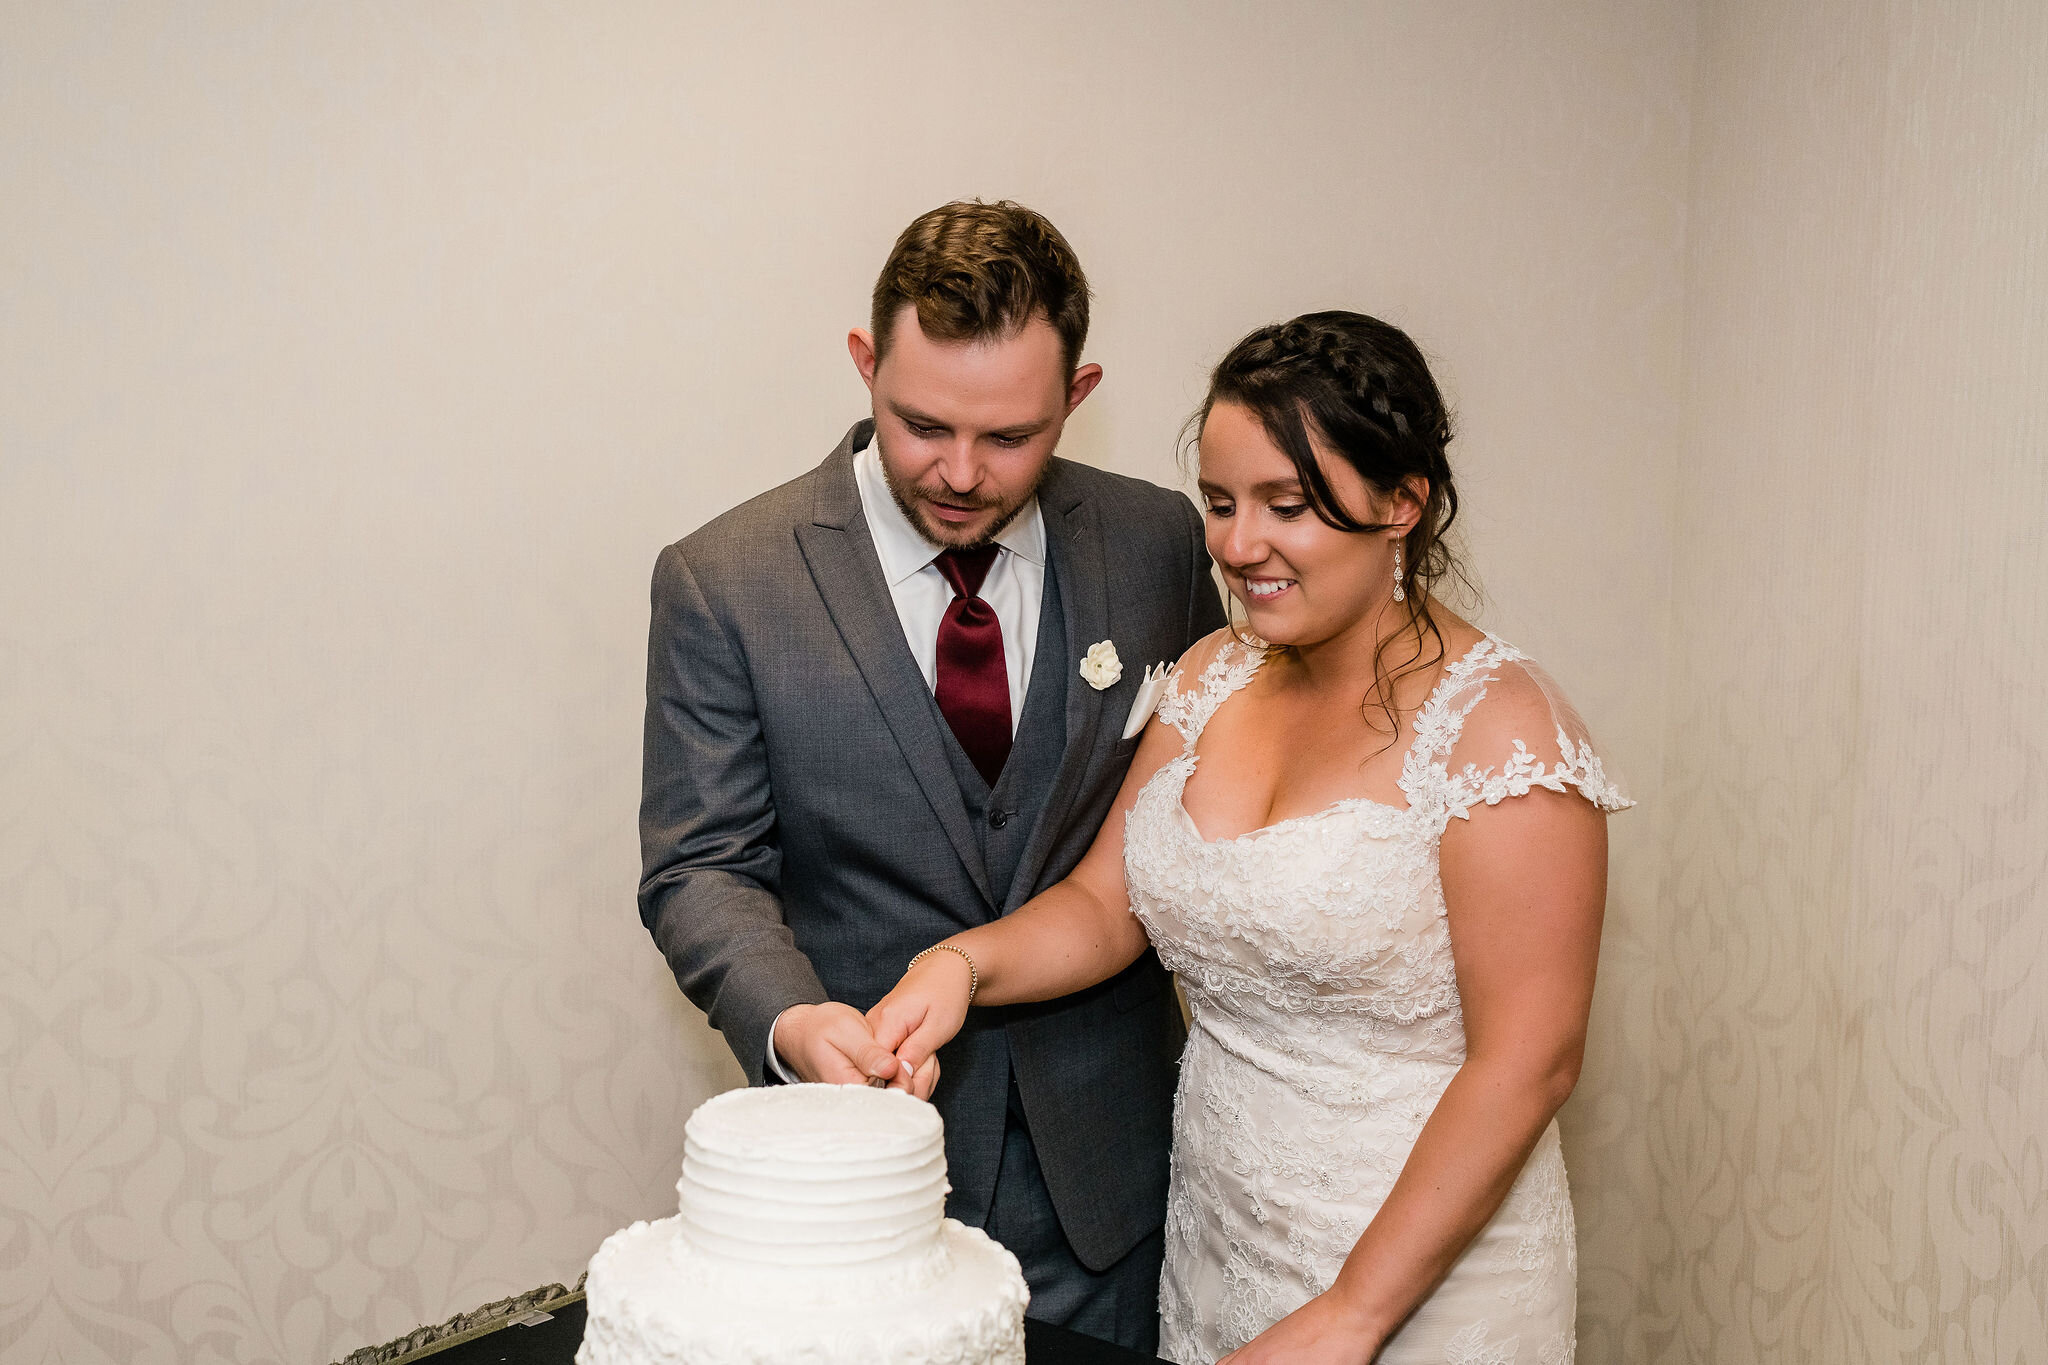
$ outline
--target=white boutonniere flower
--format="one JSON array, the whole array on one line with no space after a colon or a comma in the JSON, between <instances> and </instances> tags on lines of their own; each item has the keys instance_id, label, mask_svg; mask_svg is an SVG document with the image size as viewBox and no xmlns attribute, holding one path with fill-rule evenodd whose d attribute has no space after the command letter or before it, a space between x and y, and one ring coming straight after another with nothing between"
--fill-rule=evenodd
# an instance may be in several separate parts
<instances>
[{"instance_id":1,"label":"white boutonniere flower","mask_svg":"<svg viewBox=\"0 0 2048 1365\"><path fill-rule=\"evenodd\" d=\"M1091 645L1080 665L1079 673L1096 691L1104 690L1116 684L1122 677L1123 667L1111 640L1104 640Z\"/></svg>"}]
</instances>

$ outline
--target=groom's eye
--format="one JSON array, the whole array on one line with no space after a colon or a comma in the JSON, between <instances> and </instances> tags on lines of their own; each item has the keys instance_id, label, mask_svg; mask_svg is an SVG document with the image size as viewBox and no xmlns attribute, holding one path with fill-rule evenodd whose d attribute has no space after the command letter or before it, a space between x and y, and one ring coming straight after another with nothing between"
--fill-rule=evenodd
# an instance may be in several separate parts
<instances>
[{"instance_id":1,"label":"groom's eye","mask_svg":"<svg viewBox=\"0 0 2048 1365\"><path fill-rule=\"evenodd\" d=\"M929 439L941 433L941 427L922 425L905 420L905 425L908 431L913 435L922 439Z\"/></svg>"}]
</instances>

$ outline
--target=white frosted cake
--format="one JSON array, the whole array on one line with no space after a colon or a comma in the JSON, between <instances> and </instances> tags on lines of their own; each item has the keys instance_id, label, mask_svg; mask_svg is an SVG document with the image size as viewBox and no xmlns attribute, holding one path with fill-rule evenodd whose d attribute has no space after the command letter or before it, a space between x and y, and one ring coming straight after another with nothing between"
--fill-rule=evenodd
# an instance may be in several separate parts
<instances>
[{"instance_id":1,"label":"white frosted cake","mask_svg":"<svg viewBox=\"0 0 2048 1365\"><path fill-rule=\"evenodd\" d=\"M637 1223L607 1238L591 1262L586 1286L588 1320L576 1365L764 1365L768 1362L1021 1365L1027 1290L1016 1258L981 1231L943 1217L947 1185L941 1121L932 1106L899 1091L828 1085L794 1085L729 1092L702 1104L688 1120L677 1216Z\"/></svg>"}]
</instances>

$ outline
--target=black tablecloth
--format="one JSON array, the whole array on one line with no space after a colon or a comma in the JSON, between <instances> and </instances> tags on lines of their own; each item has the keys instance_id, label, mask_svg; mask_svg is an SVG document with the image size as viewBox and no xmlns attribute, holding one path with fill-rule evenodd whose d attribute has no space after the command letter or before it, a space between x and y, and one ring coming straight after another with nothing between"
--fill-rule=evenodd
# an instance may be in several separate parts
<instances>
[{"instance_id":1,"label":"black tablecloth","mask_svg":"<svg viewBox=\"0 0 2048 1365\"><path fill-rule=\"evenodd\" d=\"M530 1326L509 1325L431 1354L434 1365L570 1365L581 1341L585 1320L585 1303L580 1299L550 1308L551 1320ZM1152 1358L1065 1329L1026 1319L1026 1352L1028 1365L1153 1365Z\"/></svg>"}]
</instances>

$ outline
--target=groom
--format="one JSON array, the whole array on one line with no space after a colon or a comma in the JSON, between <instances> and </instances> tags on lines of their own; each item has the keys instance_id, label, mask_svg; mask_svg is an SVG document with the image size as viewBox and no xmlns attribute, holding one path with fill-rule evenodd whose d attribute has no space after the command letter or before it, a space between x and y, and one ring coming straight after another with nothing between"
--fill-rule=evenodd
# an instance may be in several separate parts
<instances>
[{"instance_id":1,"label":"groom","mask_svg":"<svg viewBox=\"0 0 2048 1365\"><path fill-rule=\"evenodd\" d=\"M641 915L689 998L706 1011L754 1082L895 1080L932 1099L944 1118L953 1216L986 1229L1020 1258L1033 1295L1031 1315L1152 1352L1175 1068L1185 1034L1168 976L1151 954L1106 984L1048 1004L976 1009L955 1041L913 1078L871 1037L862 1013L888 991L920 948L1011 910L1073 868L1106 816L1138 740L1122 736L1145 665L1176 657L1224 621L1195 509L1178 493L1053 457L1066 418L1101 380L1100 366L1078 363L1088 324L1088 285L1068 244L1045 218L1016 204L951 203L921 216L900 236L874 287L871 326L847 338L873 406L816 469L725 514L661 553L653 578L642 805ZM1082 659L1105 641L1123 664L1120 679Z\"/></svg>"}]
</instances>

